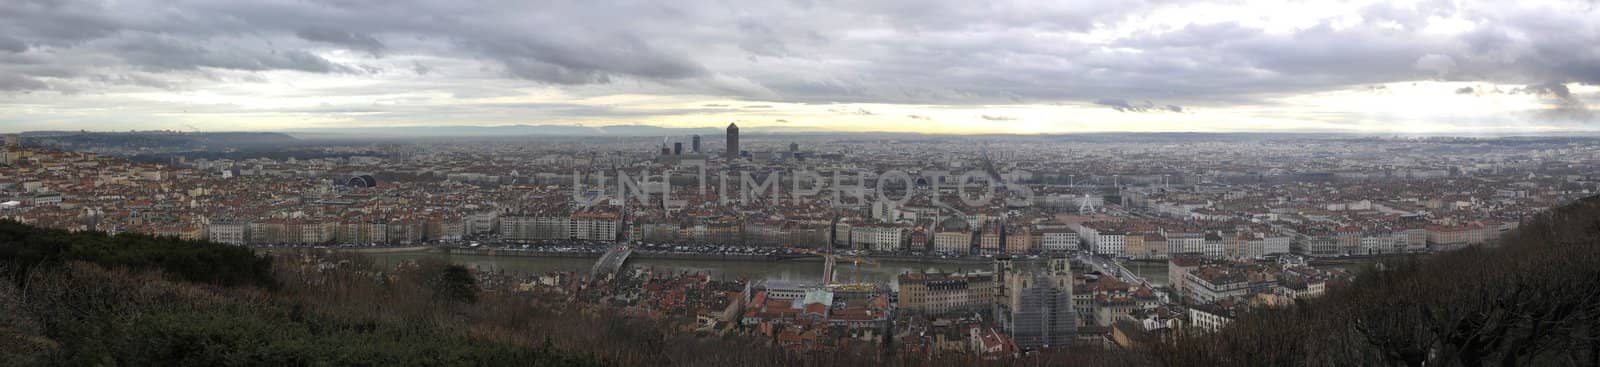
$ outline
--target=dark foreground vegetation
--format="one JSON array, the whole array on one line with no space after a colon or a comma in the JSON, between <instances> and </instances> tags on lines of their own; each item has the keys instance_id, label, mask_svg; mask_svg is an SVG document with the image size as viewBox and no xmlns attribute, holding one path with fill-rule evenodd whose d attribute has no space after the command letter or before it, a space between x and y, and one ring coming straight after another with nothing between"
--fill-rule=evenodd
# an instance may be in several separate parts
<instances>
[{"instance_id":1,"label":"dark foreground vegetation","mask_svg":"<svg viewBox=\"0 0 1600 367\"><path fill-rule=\"evenodd\" d=\"M1381 264L1324 298L1281 309L1255 310L1216 334L1182 333L1128 352L1074 351L1016 361L985 361L958 357L929 362L918 356L887 356L870 350L824 355L798 355L774 348L767 341L732 335L698 334L620 310L581 305L566 297L480 290L467 268L426 261L397 271L373 272L356 257L333 259L296 253L264 258L245 248L148 236L65 232L0 222L0 365L158 365L162 366L307 365L754 366L813 365L817 366L1126 365L1215 366L1425 366L1544 365L1600 366L1600 222L1600 198L1588 198L1531 221L1503 240L1501 247L1464 250L1417 260Z\"/></svg>"},{"instance_id":2,"label":"dark foreground vegetation","mask_svg":"<svg viewBox=\"0 0 1600 367\"><path fill-rule=\"evenodd\" d=\"M73 261L84 261L110 268L123 268L133 270L161 270L173 279L224 286L237 286L248 285L269 288L277 286L270 259L257 256L248 248L233 246L224 246L202 241L187 241L136 234L121 234L113 236L90 232L73 232L37 228L10 221L0 221L0 265L6 276L14 280L38 266L50 267Z\"/></svg>"},{"instance_id":3,"label":"dark foreground vegetation","mask_svg":"<svg viewBox=\"0 0 1600 367\"><path fill-rule=\"evenodd\" d=\"M5 268L6 281L0 282L0 365L140 365L144 366L307 365L510 365L573 366L598 364L592 359L568 357L546 349L482 342L426 319L387 319L369 316L349 316L323 312L296 294L316 290L301 286L283 286L275 276L272 261L245 248L139 235L110 236L33 228L12 222L0 222L0 267ZM416 283L456 282L450 285L436 284L445 296L424 302L447 304L472 280L444 276Z\"/></svg>"},{"instance_id":4,"label":"dark foreground vegetation","mask_svg":"<svg viewBox=\"0 0 1600 367\"><path fill-rule=\"evenodd\" d=\"M1174 366L1208 366L1231 365L1274 366L1600 366L1600 197L1590 197L1535 217L1502 239L1500 247L1476 248L1440 254L1425 259L1383 263L1361 274L1351 286L1331 291L1326 297L1282 309L1254 311L1215 335L1178 337L1151 348L1160 364Z\"/></svg>"},{"instance_id":5,"label":"dark foreground vegetation","mask_svg":"<svg viewBox=\"0 0 1600 367\"><path fill-rule=\"evenodd\" d=\"M0 365L271 366L327 365L348 366L592 366L877 366L885 364L947 366L998 365L1011 363L958 358L928 364L919 356L885 356L870 350L824 355L799 355L772 348L766 340L732 335L697 334L674 326L684 322L654 322L617 310L579 304L568 297L482 291L467 268L436 262L423 262L392 272L375 272L358 257L294 253L265 258L241 247L147 236L65 232L0 220ZM1099 352L1035 357L1037 363L1082 362L1100 365L1127 363L1123 355Z\"/></svg>"}]
</instances>

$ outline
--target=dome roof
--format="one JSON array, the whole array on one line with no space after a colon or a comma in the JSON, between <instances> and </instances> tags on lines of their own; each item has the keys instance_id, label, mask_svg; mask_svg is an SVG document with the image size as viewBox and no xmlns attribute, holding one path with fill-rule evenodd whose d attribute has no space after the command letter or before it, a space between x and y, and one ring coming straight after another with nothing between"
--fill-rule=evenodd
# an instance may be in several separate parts
<instances>
[{"instance_id":1,"label":"dome roof","mask_svg":"<svg viewBox=\"0 0 1600 367\"><path fill-rule=\"evenodd\" d=\"M970 223L965 219L955 215L952 215L939 222L938 226L939 230L961 230L970 228Z\"/></svg>"},{"instance_id":2,"label":"dome roof","mask_svg":"<svg viewBox=\"0 0 1600 367\"><path fill-rule=\"evenodd\" d=\"M376 187L377 183L376 179L370 175L360 175L351 178L347 183L348 186L360 188L367 188Z\"/></svg>"}]
</instances>

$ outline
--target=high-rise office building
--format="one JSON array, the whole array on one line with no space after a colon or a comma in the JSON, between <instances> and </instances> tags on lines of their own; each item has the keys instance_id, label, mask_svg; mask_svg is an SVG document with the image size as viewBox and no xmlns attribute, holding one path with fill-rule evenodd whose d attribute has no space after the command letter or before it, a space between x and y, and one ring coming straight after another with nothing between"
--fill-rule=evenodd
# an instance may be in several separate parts
<instances>
[{"instance_id":1,"label":"high-rise office building","mask_svg":"<svg viewBox=\"0 0 1600 367\"><path fill-rule=\"evenodd\" d=\"M798 144L794 142L790 142L792 143L789 146L789 150L791 153L798 152L799 148Z\"/></svg>"},{"instance_id":2,"label":"high-rise office building","mask_svg":"<svg viewBox=\"0 0 1600 367\"><path fill-rule=\"evenodd\" d=\"M681 142L674 142L673 147L673 155L682 155L683 151L683 143Z\"/></svg>"},{"instance_id":3,"label":"high-rise office building","mask_svg":"<svg viewBox=\"0 0 1600 367\"><path fill-rule=\"evenodd\" d=\"M701 135L692 135L692 141L691 148L693 153L697 154L701 153Z\"/></svg>"},{"instance_id":4,"label":"high-rise office building","mask_svg":"<svg viewBox=\"0 0 1600 367\"><path fill-rule=\"evenodd\" d=\"M726 130L726 157L730 160L736 159L740 156L739 143L739 129L735 123L730 123Z\"/></svg>"}]
</instances>

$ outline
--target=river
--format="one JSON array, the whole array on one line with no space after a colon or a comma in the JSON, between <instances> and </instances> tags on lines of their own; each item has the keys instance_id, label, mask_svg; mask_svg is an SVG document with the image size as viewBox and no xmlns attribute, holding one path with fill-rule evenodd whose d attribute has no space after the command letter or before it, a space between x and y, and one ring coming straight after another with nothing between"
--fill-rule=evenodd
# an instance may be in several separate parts
<instances>
[{"instance_id":1,"label":"river","mask_svg":"<svg viewBox=\"0 0 1600 367\"><path fill-rule=\"evenodd\" d=\"M647 267L660 271L689 272L705 273L717 280L755 279L806 282L818 282L822 281L823 261L736 261L630 258L625 265L630 268ZM574 271L587 272L597 259L590 258L499 256L423 253L389 253L385 254L364 254L378 265L387 268L403 260L426 258L436 258L482 270L502 270L510 272L539 273L550 271ZM992 270L992 266L981 264L926 263L880 260L878 265L854 265L843 260L838 264L836 281L884 283L897 290L897 274L910 271L923 271L933 268L943 271Z\"/></svg>"},{"instance_id":2,"label":"river","mask_svg":"<svg viewBox=\"0 0 1600 367\"><path fill-rule=\"evenodd\" d=\"M627 261L627 267L649 267L659 271L690 272L706 273L716 280L756 279L804 282L821 282L823 263L819 261L744 261L662 259L632 258ZM484 270L502 270L510 272L539 273L550 271L588 271L597 259L589 258L498 256L427 253L399 253L365 254L378 265L388 268L403 260L425 258L435 258ZM888 284L897 290L897 275L904 272L937 269L941 271L992 270L992 266L985 264L955 264L881 260L879 265L853 265L847 262L840 262L837 272L836 282L863 282ZM1168 271L1166 262L1124 261L1123 265L1139 276L1159 286L1168 284ZM1362 264L1337 264L1326 266L1357 270Z\"/></svg>"}]
</instances>

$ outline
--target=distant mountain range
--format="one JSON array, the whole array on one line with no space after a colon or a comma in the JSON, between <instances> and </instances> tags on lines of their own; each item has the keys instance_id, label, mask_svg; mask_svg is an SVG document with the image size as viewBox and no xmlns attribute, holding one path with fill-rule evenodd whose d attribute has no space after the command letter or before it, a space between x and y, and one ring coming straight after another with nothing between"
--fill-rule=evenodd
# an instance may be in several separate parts
<instances>
[{"instance_id":1,"label":"distant mountain range","mask_svg":"<svg viewBox=\"0 0 1600 367\"><path fill-rule=\"evenodd\" d=\"M641 125L582 126L568 125L533 125L519 124L495 126L419 126L285 129L281 132L304 138L342 138L359 136L374 137L475 137L498 136L652 136L697 134L706 136L723 134L725 130L721 127L681 128ZM834 132L826 129L803 127L741 127L741 134L829 133Z\"/></svg>"},{"instance_id":2,"label":"distant mountain range","mask_svg":"<svg viewBox=\"0 0 1600 367\"><path fill-rule=\"evenodd\" d=\"M271 132L193 132L159 131L97 132L87 131L32 131L19 134L27 144L68 149L80 147L96 147L130 149L143 149L153 151L172 151L214 148L236 148L277 147L300 143L300 140L287 134Z\"/></svg>"}]
</instances>

